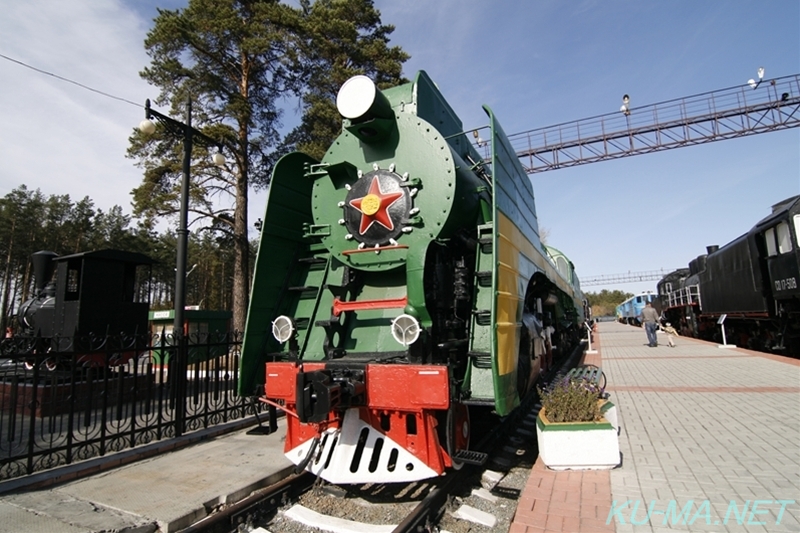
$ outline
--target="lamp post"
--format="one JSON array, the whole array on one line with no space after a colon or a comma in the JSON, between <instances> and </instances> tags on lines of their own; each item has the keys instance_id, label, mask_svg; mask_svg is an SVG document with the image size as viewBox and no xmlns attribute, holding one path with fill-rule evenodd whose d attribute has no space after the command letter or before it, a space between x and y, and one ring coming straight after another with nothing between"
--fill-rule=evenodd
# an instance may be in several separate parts
<instances>
[{"instance_id":1,"label":"lamp post","mask_svg":"<svg viewBox=\"0 0 800 533\"><path fill-rule=\"evenodd\" d=\"M622 100L623 104L620 108L620 112L624 114L626 118L626 124L628 129L630 148L631 152L634 150L634 146L632 134L630 132L630 98L628 94L624 94Z\"/></svg>"},{"instance_id":2,"label":"lamp post","mask_svg":"<svg viewBox=\"0 0 800 533\"><path fill-rule=\"evenodd\" d=\"M621 111L626 117L630 115L630 108L629 106L630 102L630 98L628 94L625 94L622 99L623 104L622 105L620 109L620 113Z\"/></svg>"},{"instance_id":3,"label":"lamp post","mask_svg":"<svg viewBox=\"0 0 800 533\"><path fill-rule=\"evenodd\" d=\"M191 99L186 102L186 122L183 123L153 110L148 99L145 104L145 119L140 123L139 130L146 134L152 134L155 130L154 118L160 123L172 134L183 139L184 147L179 220L179 228L177 232L177 254L173 335L176 339L183 335L186 292L186 281L188 222L189 188L191 156L194 139L198 139L207 146L217 146L219 151L213 155L214 164L221 167L225 165L225 157L220 153L221 147L219 142L210 138L191 126Z\"/></svg>"},{"instance_id":4,"label":"lamp post","mask_svg":"<svg viewBox=\"0 0 800 533\"><path fill-rule=\"evenodd\" d=\"M764 75L766 70L762 67L760 67L757 72L757 74L758 80L753 79L749 79L748 82L749 86L753 89L756 89L760 84L763 80Z\"/></svg>"}]
</instances>

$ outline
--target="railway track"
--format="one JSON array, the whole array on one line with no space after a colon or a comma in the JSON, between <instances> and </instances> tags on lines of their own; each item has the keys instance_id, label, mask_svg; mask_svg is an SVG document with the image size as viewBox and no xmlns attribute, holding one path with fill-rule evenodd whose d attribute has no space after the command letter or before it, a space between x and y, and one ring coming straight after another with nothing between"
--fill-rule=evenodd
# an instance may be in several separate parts
<instances>
[{"instance_id":1,"label":"railway track","mask_svg":"<svg viewBox=\"0 0 800 533\"><path fill-rule=\"evenodd\" d=\"M486 435L473 449L488 453L487 463L481 467L466 465L441 477L405 485L379 484L333 486L307 473L293 475L270 487L265 488L237 503L218 511L202 521L186 529L182 533L222 533L254 531L267 531L271 533L303 533L330 530L336 525L338 531L365 531L371 533L393 533L446 531L454 533L507 530L514 515L517 500L537 456L535 420L539 406L536 392L532 391L513 415L483 427L473 427L474 434ZM560 370L574 366L583 351L579 347Z\"/></svg>"},{"instance_id":2,"label":"railway track","mask_svg":"<svg viewBox=\"0 0 800 533\"><path fill-rule=\"evenodd\" d=\"M490 429L484 449L491 455L484 467L466 465L459 470L451 470L445 476L404 485L388 485L378 484L339 486L330 485L307 473L290 476L277 484L264 489L188 528L183 533L223 533L254 530L257 526L272 533L299 533L325 531L325 525L340 521L339 531L358 531L358 525L373 533L426 532L444 530L454 533L481 531L480 524L488 531L498 528L507 529L516 507L516 501L536 458L535 413L536 404L532 404L526 412Z\"/></svg>"}]
</instances>

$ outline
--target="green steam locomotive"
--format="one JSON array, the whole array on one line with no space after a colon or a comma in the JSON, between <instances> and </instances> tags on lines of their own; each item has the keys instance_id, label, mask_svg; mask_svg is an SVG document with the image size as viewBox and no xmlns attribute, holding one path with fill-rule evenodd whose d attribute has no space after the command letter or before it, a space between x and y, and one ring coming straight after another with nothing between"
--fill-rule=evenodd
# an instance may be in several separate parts
<instances>
[{"instance_id":1,"label":"green steam locomotive","mask_svg":"<svg viewBox=\"0 0 800 533\"><path fill-rule=\"evenodd\" d=\"M587 308L572 263L560 252L541 243L531 184L489 107L491 161L482 159L458 117L425 72L419 72L413 82L380 92L367 76L352 77L340 89L336 105L344 120L343 130L320 162L300 152L281 158L273 173L262 228L242 353L239 394L249 395L258 388L262 400L287 412L286 455L291 461L333 483L403 482L441 475L446 469L482 459L469 449L472 406L488 407L502 417L512 412L552 360L578 348Z\"/></svg>"}]
</instances>

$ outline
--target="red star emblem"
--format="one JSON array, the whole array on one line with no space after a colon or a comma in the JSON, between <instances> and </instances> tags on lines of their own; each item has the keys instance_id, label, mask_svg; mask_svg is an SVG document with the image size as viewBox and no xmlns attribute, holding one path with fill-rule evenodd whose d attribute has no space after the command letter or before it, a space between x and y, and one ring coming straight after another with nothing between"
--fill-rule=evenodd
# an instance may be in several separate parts
<instances>
[{"instance_id":1,"label":"red star emblem","mask_svg":"<svg viewBox=\"0 0 800 533\"><path fill-rule=\"evenodd\" d=\"M380 181L378 177L373 177L368 194L361 198L350 201L350 205L362 213L360 224L359 233L362 235L376 222L390 231L394 230L394 224L388 212L388 208L396 202L399 198L403 196L403 192L394 192L384 193L380 187Z\"/></svg>"}]
</instances>

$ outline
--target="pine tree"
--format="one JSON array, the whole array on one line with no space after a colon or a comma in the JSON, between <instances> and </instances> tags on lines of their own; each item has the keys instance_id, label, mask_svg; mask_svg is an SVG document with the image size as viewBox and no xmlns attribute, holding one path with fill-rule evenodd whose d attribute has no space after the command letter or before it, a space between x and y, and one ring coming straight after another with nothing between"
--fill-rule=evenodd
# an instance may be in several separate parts
<instances>
[{"instance_id":1,"label":"pine tree","mask_svg":"<svg viewBox=\"0 0 800 533\"><path fill-rule=\"evenodd\" d=\"M303 111L302 123L290 133L286 140L287 145L321 159L328 147L341 132L341 118L335 106L335 98L341 85L353 75L368 75L381 90L407 81L402 76L402 64L410 57L399 46L389 47L389 37L395 26L382 24L379 11L375 8L372 0L318 0L312 4L309 0L300 0L303 15L301 41L303 76L306 81L301 103Z\"/></svg>"},{"instance_id":2,"label":"pine tree","mask_svg":"<svg viewBox=\"0 0 800 533\"><path fill-rule=\"evenodd\" d=\"M342 128L333 100L341 84L354 74L369 74L381 89L401 82L402 63L409 57L400 48L387 46L393 26L381 24L380 15L370 0L301 0L299 10L275 0L190 0L186 9L161 10L144 44L152 62L140 75L161 90L155 104L171 107L171 115L179 118L189 98L193 106L192 125L224 145L228 164L222 171L209 164L207 149L197 146L193 154L192 181L190 188L190 212L195 219L206 218L206 226L232 240L234 249L233 292L234 329L243 330L250 283L251 248L248 242L247 204L249 188L267 187L273 164L291 146L320 157ZM142 184L133 191L135 215L143 217L145 226L149 228L156 217L177 214L181 176L182 146L180 139L158 130L151 139L137 132L132 135L128 156L137 159L145 171ZM282 145L279 132L283 98L300 94L304 113L301 123ZM231 198L231 209L219 208L223 196Z\"/></svg>"},{"instance_id":3,"label":"pine tree","mask_svg":"<svg viewBox=\"0 0 800 533\"><path fill-rule=\"evenodd\" d=\"M249 188L267 186L279 139L280 98L298 88L297 35L300 19L298 10L274 0L190 0L186 9L161 10L144 43L152 63L140 73L143 78L161 90L155 104L171 106L173 116L178 116L190 98L193 106L193 126L224 145L228 162L224 170L210 166L205 148L196 147L190 187L190 212L196 217L205 217L226 229L234 244L233 328L243 330L250 282L247 209ZM138 159L145 172L143 183L133 191L135 214L148 218L177 213L181 177L182 145L179 139L159 131L151 140L136 132L132 135L129 156ZM232 199L231 208L219 208L225 197Z\"/></svg>"}]
</instances>

